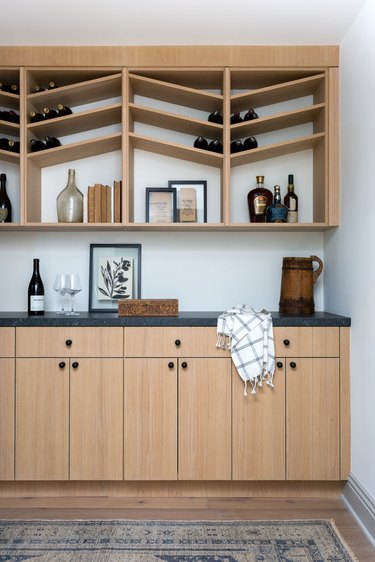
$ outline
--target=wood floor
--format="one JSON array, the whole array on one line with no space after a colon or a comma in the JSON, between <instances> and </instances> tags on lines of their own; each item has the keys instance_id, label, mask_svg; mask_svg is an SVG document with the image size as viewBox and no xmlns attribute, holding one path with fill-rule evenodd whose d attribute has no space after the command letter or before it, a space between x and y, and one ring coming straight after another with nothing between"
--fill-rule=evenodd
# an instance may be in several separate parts
<instances>
[{"instance_id":1,"label":"wood floor","mask_svg":"<svg viewBox=\"0 0 375 562\"><path fill-rule=\"evenodd\" d=\"M56 499L50 498L8 498L0 498L0 519L128 519L219 520L234 520L255 519L259 520L284 519L305 519L310 518L333 519L342 536L360 562L375 562L375 549L340 499L326 499L310 498L306 499L242 498L143 498L63 498ZM58 501L59 507L55 507Z\"/></svg>"}]
</instances>

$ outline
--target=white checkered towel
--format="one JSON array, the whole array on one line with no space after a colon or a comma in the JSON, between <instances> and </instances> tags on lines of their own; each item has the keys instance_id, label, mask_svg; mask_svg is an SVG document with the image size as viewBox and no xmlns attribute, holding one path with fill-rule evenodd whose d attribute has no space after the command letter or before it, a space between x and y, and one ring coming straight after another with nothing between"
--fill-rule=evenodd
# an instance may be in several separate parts
<instances>
[{"instance_id":1,"label":"white checkered towel","mask_svg":"<svg viewBox=\"0 0 375 562\"><path fill-rule=\"evenodd\" d=\"M217 324L217 348L230 349L232 359L239 374L246 384L244 394L247 395L247 384L250 380L252 387L251 394L256 394L256 385L261 386L264 379L268 385L273 387L273 377L275 369L275 357L272 318L270 312L265 310L257 311L247 305L242 304L236 306L220 315Z\"/></svg>"}]
</instances>

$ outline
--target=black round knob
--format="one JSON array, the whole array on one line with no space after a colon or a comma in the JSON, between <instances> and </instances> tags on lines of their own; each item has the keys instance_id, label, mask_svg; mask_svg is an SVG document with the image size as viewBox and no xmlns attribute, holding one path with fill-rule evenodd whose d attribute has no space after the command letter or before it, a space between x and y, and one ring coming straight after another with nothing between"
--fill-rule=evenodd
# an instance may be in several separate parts
<instances>
[{"instance_id":1,"label":"black round knob","mask_svg":"<svg viewBox=\"0 0 375 562\"><path fill-rule=\"evenodd\" d=\"M178 339L176 339L175 342L175 344L177 347L181 345L181 341Z\"/></svg>"},{"instance_id":2,"label":"black round knob","mask_svg":"<svg viewBox=\"0 0 375 562\"><path fill-rule=\"evenodd\" d=\"M174 363L173 362L169 362L168 365L169 368L172 369L174 368Z\"/></svg>"},{"instance_id":3,"label":"black round knob","mask_svg":"<svg viewBox=\"0 0 375 562\"><path fill-rule=\"evenodd\" d=\"M66 363L62 361L62 362L59 363L59 368L63 369L64 367L65 369Z\"/></svg>"},{"instance_id":4,"label":"black round knob","mask_svg":"<svg viewBox=\"0 0 375 562\"><path fill-rule=\"evenodd\" d=\"M72 344L72 340L69 339L65 341L66 345L66 346L70 347Z\"/></svg>"},{"instance_id":5,"label":"black round knob","mask_svg":"<svg viewBox=\"0 0 375 562\"><path fill-rule=\"evenodd\" d=\"M188 365L187 362L186 363L185 361L181 363L182 368L185 369L186 369Z\"/></svg>"},{"instance_id":6,"label":"black round knob","mask_svg":"<svg viewBox=\"0 0 375 562\"><path fill-rule=\"evenodd\" d=\"M280 361L277 362L277 367L280 368L282 368L283 367L283 363Z\"/></svg>"},{"instance_id":7,"label":"black round knob","mask_svg":"<svg viewBox=\"0 0 375 562\"><path fill-rule=\"evenodd\" d=\"M75 362L72 363L72 367L75 369L77 369L79 367L79 363L75 361Z\"/></svg>"},{"instance_id":8,"label":"black round knob","mask_svg":"<svg viewBox=\"0 0 375 562\"><path fill-rule=\"evenodd\" d=\"M296 364L295 362L291 362L290 365L291 368L294 369L295 369L297 365Z\"/></svg>"},{"instance_id":9,"label":"black round knob","mask_svg":"<svg viewBox=\"0 0 375 562\"><path fill-rule=\"evenodd\" d=\"M290 344L290 340L286 339L284 339L283 342L285 346L289 346Z\"/></svg>"}]
</instances>

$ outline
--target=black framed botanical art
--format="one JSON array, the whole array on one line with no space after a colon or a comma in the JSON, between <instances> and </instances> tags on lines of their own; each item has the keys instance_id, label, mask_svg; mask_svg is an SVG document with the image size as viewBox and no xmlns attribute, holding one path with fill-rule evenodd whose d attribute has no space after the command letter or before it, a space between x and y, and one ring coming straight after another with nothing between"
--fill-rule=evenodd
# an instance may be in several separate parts
<instances>
[{"instance_id":1,"label":"black framed botanical art","mask_svg":"<svg viewBox=\"0 0 375 562\"><path fill-rule=\"evenodd\" d=\"M118 307L117 301L120 299L136 299L141 298L141 244L90 244L89 292L89 312L115 312Z\"/></svg>"}]
</instances>

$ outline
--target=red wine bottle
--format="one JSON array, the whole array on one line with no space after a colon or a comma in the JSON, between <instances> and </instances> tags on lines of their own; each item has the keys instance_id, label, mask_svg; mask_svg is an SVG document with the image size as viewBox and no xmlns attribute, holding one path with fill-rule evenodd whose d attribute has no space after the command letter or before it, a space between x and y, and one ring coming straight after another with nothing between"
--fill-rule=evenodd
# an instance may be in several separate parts
<instances>
[{"instance_id":1,"label":"red wine bottle","mask_svg":"<svg viewBox=\"0 0 375 562\"><path fill-rule=\"evenodd\" d=\"M208 143L206 139L204 137L200 136L195 140L194 144L194 148L202 149L203 150L207 150L208 148Z\"/></svg>"},{"instance_id":2,"label":"red wine bottle","mask_svg":"<svg viewBox=\"0 0 375 562\"><path fill-rule=\"evenodd\" d=\"M0 223L11 222L12 218L12 210L11 203L7 194L6 189L6 174L2 173L0 176Z\"/></svg>"},{"instance_id":3,"label":"red wine bottle","mask_svg":"<svg viewBox=\"0 0 375 562\"><path fill-rule=\"evenodd\" d=\"M4 111L5 115L6 113L6 120L13 123L19 123L20 121L20 119L19 114L18 114L13 110ZM4 120L4 117L3 118Z\"/></svg>"},{"instance_id":4,"label":"red wine bottle","mask_svg":"<svg viewBox=\"0 0 375 562\"><path fill-rule=\"evenodd\" d=\"M72 114L72 109L67 106L65 106L62 104L58 104L57 107L58 116L64 116Z\"/></svg>"},{"instance_id":5,"label":"red wine bottle","mask_svg":"<svg viewBox=\"0 0 375 562\"><path fill-rule=\"evenodd\" d=\"M19 153L20 151L20 145L19 141L8 140L8 146L7 150L8 150L12 152Z\"/></svg>"},{"instance_id":6,"label":"red wine bottle","mask_svg":"<svg viewBox=\"0 0 375 562\"><path fill-rule=\"evenodd\" d=\"M0 149L3 150L7 150L8 148L8 143L9 139L8 139L4 137L0 138Z\"/></svg>"},{"instance_id":7,"label":"red wine bottle","mask_svg":"<svg viewBox=\"0 0 375 562\"><path fill-rule=\"evenodd\" d=\"M241 152L244 148L241 140L235 140L234 142L233 140L230 146L230 152L232 153L236 153Z\"/></svg>"},{"instance_id":8,"label":"red wine bottle","mask_svg":"<svg viewBox=\"0 0 375 562\"><path fill-rule=\"evenodd\" d=\"M33 261L33 272L28 288L28 314L35 316L44 315L44 288L42 280L40 275L39 268L39 259L35 258Z\"/></svg>"},{"instance_id":9,"label":"red wine bottle","mask_svg":"<svg viewBox=\"0 0 375 562\"><path fill-rule=\"evenodd\" d=\"M58 138L46 136L45 139L45 144L47 149L54 148L62 145Z\"/></svg>"},{"instance_id":10,"label":"red wine bottle","mask_svg":"<svg viewBox=\"0 0 375 562\"><path fill-rule=\"evenodd\" d=\"M44 114L40 113L41 112L30 111L29 114L30 121L31 123L43 121L45 119Z\"/></svg>"},{"instance_id":11,"label":"red wine bottle","mask_svg":"<svg viewBox=\"0 0 375 562\"><path fill-rule=\"evenodd\" d=\"M45 88L41 87L39 84L35 84L32 89L32 93L37 93L45 91Z\"/></svg>"},{"instance_id":12,"label":"red wine bottle","mask_svg":"<svg viewBox=\"0 0 375 562\"><path fill-rule=\"evenodd\" d=\"M254 138L253 136L246 139L245 138L244 145L244 150L250 150L258 147L258 143L255 137Z\"/></svg>"},{"instance_id":13,"label":"red wine bottle","mask_svg":"<svg viewBox=\"0 0 375 562\"><path fill-rule=\"evenodd\" d=\"M54 89L59 87L58 86L55 82L51 80L50 82L49 80L48 86L48 90Z\"/></svg>"},{"instance_id":14,"label":"red wine bottle","mask_svg":"<svg viewBox=\"0 0 375 562\"><path fill-rule=\"evenodd\" d=\"M243 122L243 118L241 117L240 112L235 112L231 117L230 122L231 124L235 124Z\"/></svg>"},{"instance_id":15,"label":"red wine bottle","mask_svg":"<svg viewBox=\"0 0 375 562\"><path fill-rule=\"evenodd\" d=\"M223 118L220 112L218 111L213 111L208 117L208 121L211 122L218 124L223 124Z\"/></svg>"},{"instance_id":16,"label":"red wine bottle","mask_svg":"<svg viewBox=\"0 0 375 562\"><path fill-rule=\"evenodd\" d=\"M51 109L47 107L46 106L43 110L45 119L50 119L58 117L58 113L55 109Z\"/></svg>"},{"instance_id":17,"label":"red wine bottle","mask_svg":"<svg viewBox=\"0 0 375 562\"><path fill-rule=\"evenodd\" d=\"M46 148L46 146L44 142L40 140L35 139L31 139L30 142L31 152L35 152L43 150L47 149Z\"/></svg>"},{"instance_id":18,"label":"red wine bottle","mask_svg":"<svg viewBox=\"0 0 375 562\"><path fill-rule=\"evenodd\" d=\"M248 121L251 120L256 119L259 117L257 113L255 112L253 108L250 108L246 114L244 116L244 121Z\"/></svg>"},{"instance_id":19,"label":"red wine bottle","mask_svg":"<svg viewBox=\"0 0 375 562\"><path fill-rule=\"evenodd\" d=\"M223 153L223 147L221 142L217 140L214 140L210 142L208 146L208 150L218 153Z\"/></svg>"}]
</instances>

